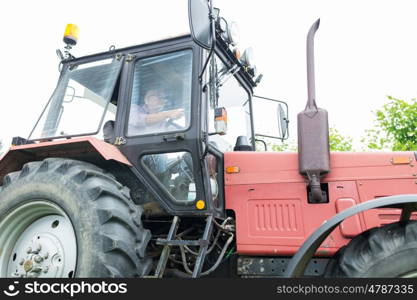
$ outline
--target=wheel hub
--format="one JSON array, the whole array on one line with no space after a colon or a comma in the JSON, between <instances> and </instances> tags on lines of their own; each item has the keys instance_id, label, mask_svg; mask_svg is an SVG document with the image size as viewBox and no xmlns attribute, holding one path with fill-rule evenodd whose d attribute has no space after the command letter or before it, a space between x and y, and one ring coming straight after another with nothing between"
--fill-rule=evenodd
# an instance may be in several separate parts
<instances>
[{"instance_id":1,"label":"wheel hub","mask_svg":"<svg viewBox=\"0 0 417 300\"><path fill-rule=\"evenodd\" d=\"M61 209L52 204L47 204L50 206L48 210L43 210L43 216L40 215L39 207L34 211L35 213L29 217L28 210L19 209L7 217L14 216L22 221L25 221L26 225L15 228L11 227L14 222L10 222L6 228L7 222L0 222L0 230L5 229L4 235L9 234L9 238L0 235L0 242L4 240L5 248L4 255L0 255L0 277L36 278L41 277L73 277L75 271L76 261L76 243L75 234L71 222ZM55 209L55 211L50 210L52 205Z\"/></svg>"}]
</instances>

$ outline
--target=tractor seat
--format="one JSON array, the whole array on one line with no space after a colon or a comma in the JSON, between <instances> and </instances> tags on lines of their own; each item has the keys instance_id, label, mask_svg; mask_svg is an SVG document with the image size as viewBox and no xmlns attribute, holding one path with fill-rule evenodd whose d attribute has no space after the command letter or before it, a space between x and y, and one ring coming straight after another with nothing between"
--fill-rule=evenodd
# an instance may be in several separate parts
<instances>
[{"instance_id":1,"label":"tractor seat","mask_svg":"<svg viewBox=\"0 0 417 300\"><path fill-rule=\"evenodd\" d=\"M112 120L108 120L103 126L103 138L105 142L112 144L115 142L115 133L114 126L115 122Z\"/></svg>"},{"instance_id":2,"label":"tractor seat","mask_svg":"<svg viewBox=\"0 0 417 300\"><path fill-rule=\"evenodd\" d=\"M236 142L235 146L233 150L236 151L254 151L253 147L250 145L248 141L246 136L238 136Z\"/></svg>"}]
</instances>

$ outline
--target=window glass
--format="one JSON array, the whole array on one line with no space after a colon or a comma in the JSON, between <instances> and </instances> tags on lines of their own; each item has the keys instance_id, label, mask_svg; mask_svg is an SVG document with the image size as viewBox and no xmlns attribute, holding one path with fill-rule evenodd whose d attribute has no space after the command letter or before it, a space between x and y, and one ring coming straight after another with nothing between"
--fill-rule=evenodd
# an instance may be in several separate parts
<instances>
[{"instance_id":1,"label":"window glass","mask_svg":"<svg viewBox=\"0 0 417 300\"><path fill-rule=\"evenodd\" d=\"M147 167L150 173L156 177L156 178L175 199L179 201L194 201L196 198L196 189L193 172L193 161L190 153L186 152L177 152L173 153L168 153L145 155L142 159L143 164Z\"/></svg>"},{"instance_id":2,"label":"window glass","mask_svg":"<svg viewBox=\"0 0 417 300\"><path fill-rule=\"evenodd\" d=\"M191 96L192 70L192 50L185 50L177 52L143 59L136 62L134 70L134 74L128 130L128 136L134 136L182 130L188 128L190 120Z\"/></svg>"},{"instance_id":3,"label":"window glass","mask_svg":"<svg viewBox=\"0 0 417 300\"><path fill-rule=\"evenodd\" d=\"M92 133L97 131L106 108L109 103L116 82L118 77L121 65L121 61L114 59L106 59L99 61L76 65L71 65L63 71L55 91L33 133L31 137L33 139ZM110 105L105 117L114 119L115 109L114 105Z\"/></svg>"},{"instance_id":4,"label":"window glass","mask_svg":"<svg viewBox=\"0 0 417 300\"><path fill-rule=\"evenodd\" d=\"M250 142L251 134L249 96L245 90L234 76L227 73L228 69L218 57L216 57L216 68L211 68L211 72L215 72L217 74L216 78L218 91L217 93L209 92L210 98L209 117L209 132L215 132L214 114L215 116L214 107L224 107L227 112L227 133L224 135L210 135L210 142L216 146L220 151L232 151L238 136L246 136ZM213 85L209 86L213 89Z\"/></svg>"}]
</instances>

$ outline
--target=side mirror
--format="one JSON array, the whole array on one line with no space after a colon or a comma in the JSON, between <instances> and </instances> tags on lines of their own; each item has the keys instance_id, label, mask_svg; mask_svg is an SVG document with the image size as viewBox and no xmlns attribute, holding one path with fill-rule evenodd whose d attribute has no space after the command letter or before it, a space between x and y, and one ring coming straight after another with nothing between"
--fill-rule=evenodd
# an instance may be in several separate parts
<instances>
[{"instance_id":1,"label":"side mirror","mask_svg":"<svg viewBox=\"0 0 417 300\"><path fill-rule=\"evenodd\" d=\"M280 133L279 136L281 136L283 140L287 138L288 138L288 122L289 124L288 115L288 109L286 105L285 106L281 103L279 103L277 108L278 124L278 128L280 129Z\"/></svg>"},{"instance_id":2,"label":"side mirror","mask_svg":"<svg viewBox=\"0 0 417 300\"><path fill-rule=\"evenodd\" d=\"M288 139L289 135L289 130L288 106L285 102L265 97L257 96L254 95L252 99L253 105L254 120L255 130L255 136L269 138L284 140Z\"/></svg>"},{"instance_id":3,"label":"side mirror","mask_svg":"<svg viewBox=\"0 0 417 300\"><path fill-rule=\"evenodd\" d=\"M207 50L211 50L213 43L213 36L211 23L210 16L211 4L209 4L209 0L188 0L189 18L189 22L191 34L193 39L198 45Z\"/></svg>"}]
</instances>

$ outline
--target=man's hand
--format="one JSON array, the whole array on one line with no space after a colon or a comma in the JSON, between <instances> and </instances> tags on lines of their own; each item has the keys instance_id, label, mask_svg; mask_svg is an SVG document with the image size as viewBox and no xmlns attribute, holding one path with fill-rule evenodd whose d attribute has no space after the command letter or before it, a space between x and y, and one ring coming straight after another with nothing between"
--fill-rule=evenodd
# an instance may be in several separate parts
<instances>
[{"instance_id":1,"label":"man's hand","mask_svg":"<svg viewBox=\"0 0 417 300\"><path fill-rule=\"evenodd\" d=\"M178 119L184 116L184 109L180 108L182 109L177 109L166 111L167 117L168 118L174 119Z\"/></svg>"}]
</instances>

